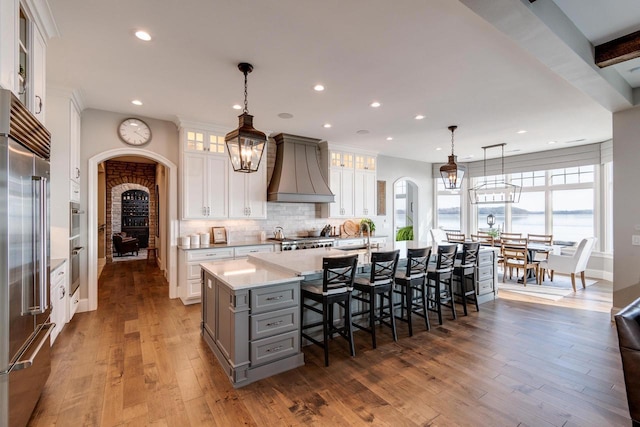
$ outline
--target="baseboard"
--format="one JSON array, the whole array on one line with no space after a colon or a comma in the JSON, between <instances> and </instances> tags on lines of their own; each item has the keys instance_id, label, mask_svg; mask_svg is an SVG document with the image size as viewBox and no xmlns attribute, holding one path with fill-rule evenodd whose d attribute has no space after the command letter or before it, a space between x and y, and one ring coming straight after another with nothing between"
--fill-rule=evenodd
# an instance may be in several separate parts
<instances>
[{"instance_id":1,"label":"baseboard","mask_svg":"<svg viewBox=\"0 0 640 427\"><path fill-rule=\"evenodd\" d=\"M589 278L598 279L602 280L613 281L613 274L614 273L601 270L597 270L587 269L585 272L585 276Z\"/></svg>"},{"instance_id":2,"label":"baseboard","mask_svg":"<svg viewBox=\"0 0 640 427\"><path fill-rule=\"evenodd\" d=\"M79 300L78 308L76 312L76 313L81 312L85 312L90 311L89 308L89 302L88 298L84 298Z\"/></svg>"},{"instance_id":3,"label":"baseboard","mask_svg":"<svg viewBox=\"0 0 640 427\"><path fill-rule=\"evenodd\" d=\"M619 307L612 307L610 313L611 317L611 321L614 322L615 320L614 318L616 314L617 314L623 309Z\"/></svg>"}]
</instances>

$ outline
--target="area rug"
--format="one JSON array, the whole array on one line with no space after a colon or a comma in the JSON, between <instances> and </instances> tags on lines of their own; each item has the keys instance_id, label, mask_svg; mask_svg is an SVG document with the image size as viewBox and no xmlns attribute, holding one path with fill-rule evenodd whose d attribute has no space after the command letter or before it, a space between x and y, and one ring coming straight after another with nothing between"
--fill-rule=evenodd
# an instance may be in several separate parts
<instances>
[{"instance_id":1,"label":"area rug","mask_svg":"<svg viewBox=\"0 0 640 427\"><path fill-rule=\"evenodd\" d=\"M534 282L527 284L526 288L523 284L514 282L498 282L498 288L499 292L506 291L534 297L557 301L573 293L570 277L555 274L553 283L546 279L543 285L538 285ZM579 291L582 287L581 279L577 276L576 281L576 289ZM598 282L595 280L585 279L586 286L590 286Z\"/></svg>"}]
</instances>

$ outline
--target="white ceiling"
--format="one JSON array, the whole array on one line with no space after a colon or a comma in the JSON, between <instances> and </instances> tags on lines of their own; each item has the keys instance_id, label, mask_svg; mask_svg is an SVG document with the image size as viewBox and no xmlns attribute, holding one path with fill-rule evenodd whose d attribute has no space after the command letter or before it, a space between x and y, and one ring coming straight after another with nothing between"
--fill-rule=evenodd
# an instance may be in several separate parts
<instances>
[{"instance_id":1,"label":"white ceiling","mask_svg":"<svg viewBox=\"0 0 640 427\"><path fill-rule=\"evenodd\" d=\"M569 140L578 145L611 139L611 112L556 74L460 2L449 0L326 0L321 2L309 0L214 1L206 0L170 1L145 0L125 1L48 0L61 35L48 43L47 81L50 86L80 89L86 107L175 121L179 118L236 128L238 112L230 107L243 100L243 77L236 64L245 60L255 66L249 77L249 112L255 116L254 125L264 132L285 132L323 139L338 144L356 146L392 156L438 163L445 162L450 145L449 125L459 125L454 142L459 159L482 159L482 146L507 142L506 155L564 147ZM585 14L583 0L555 0L587 38L595 40L614 38L631 25L607 16L606 26L597 27ZM637 0L608 0L603 8L640 23L640 12ZM132 35L139 28L152 34L152 42L142 42ZM328 88L321 94L312 89L317 82ZM145 104L136 108L129 101L140 98ZM375 110L368 105L375 99L383 104ZM292 113L292 119L280 119L278 113ZM416 114L426 115L425 120L414 120ZM330 129L323 128L324 122L333 124Z\"/></svg>"}]
</instances>

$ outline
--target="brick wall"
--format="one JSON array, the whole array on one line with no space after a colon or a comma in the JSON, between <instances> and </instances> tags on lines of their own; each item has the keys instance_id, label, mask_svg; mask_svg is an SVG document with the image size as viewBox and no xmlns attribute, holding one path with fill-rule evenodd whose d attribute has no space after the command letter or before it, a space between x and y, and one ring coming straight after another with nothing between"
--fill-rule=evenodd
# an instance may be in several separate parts
<instances>
[{"instance_id":1,"label":"brick wall","mask_svg":"<svg viewBox=\"0 0 640 427\"><path fill-rule=\"evenodd\" d=\"M106 198L106 235L110 237L107 240L106 257L108 262L112 262L113 246L113 242L110 236L114 233L120 231L121 211L120 201L122 192L133 189L140 189L149 192L149 247L155 247L155 233L157 220L155 207L156 203L155 184L156 164L125 162L109 160L105 162Z\"/></svg>"}]
</instances>

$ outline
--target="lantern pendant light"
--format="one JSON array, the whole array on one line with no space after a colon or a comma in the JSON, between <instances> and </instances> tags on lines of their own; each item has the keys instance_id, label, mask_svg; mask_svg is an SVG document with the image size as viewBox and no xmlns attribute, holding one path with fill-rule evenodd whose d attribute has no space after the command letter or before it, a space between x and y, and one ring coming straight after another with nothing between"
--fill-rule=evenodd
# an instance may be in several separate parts
<instances>
[{"instance_id":1,"label":"lantern pendant light","mask_svg":"<svg viewBox=\"0 0 640 427\"><path fill-rule=\"evenodd\" d=\"M239 116L239 127L225 136L225 141L229 155L234 171L239 172L248 173L257 172L267 140L266 135L253 127L253 116L248 113L247 90L247 74L253 70L253 66L248 63L241 63L237 65L239 69L244 75L244 106L243 113Z\"/></svg>"},{"instance_id":2,"label":"lantern pendant light","mask_svg":"<svg viewBox=\"0 0 640 427\"><path fill-rule=\"evenodd\" d=\"M448 163L440 167L440 172L446 189L460 189L462 184L464 175L466 171L465 167L456 164L457 156L454 155L454 132L457 128L457 126L453 125L447 128L451 131L451 154L448 158Z\"/></svg>"}]
</instances>

